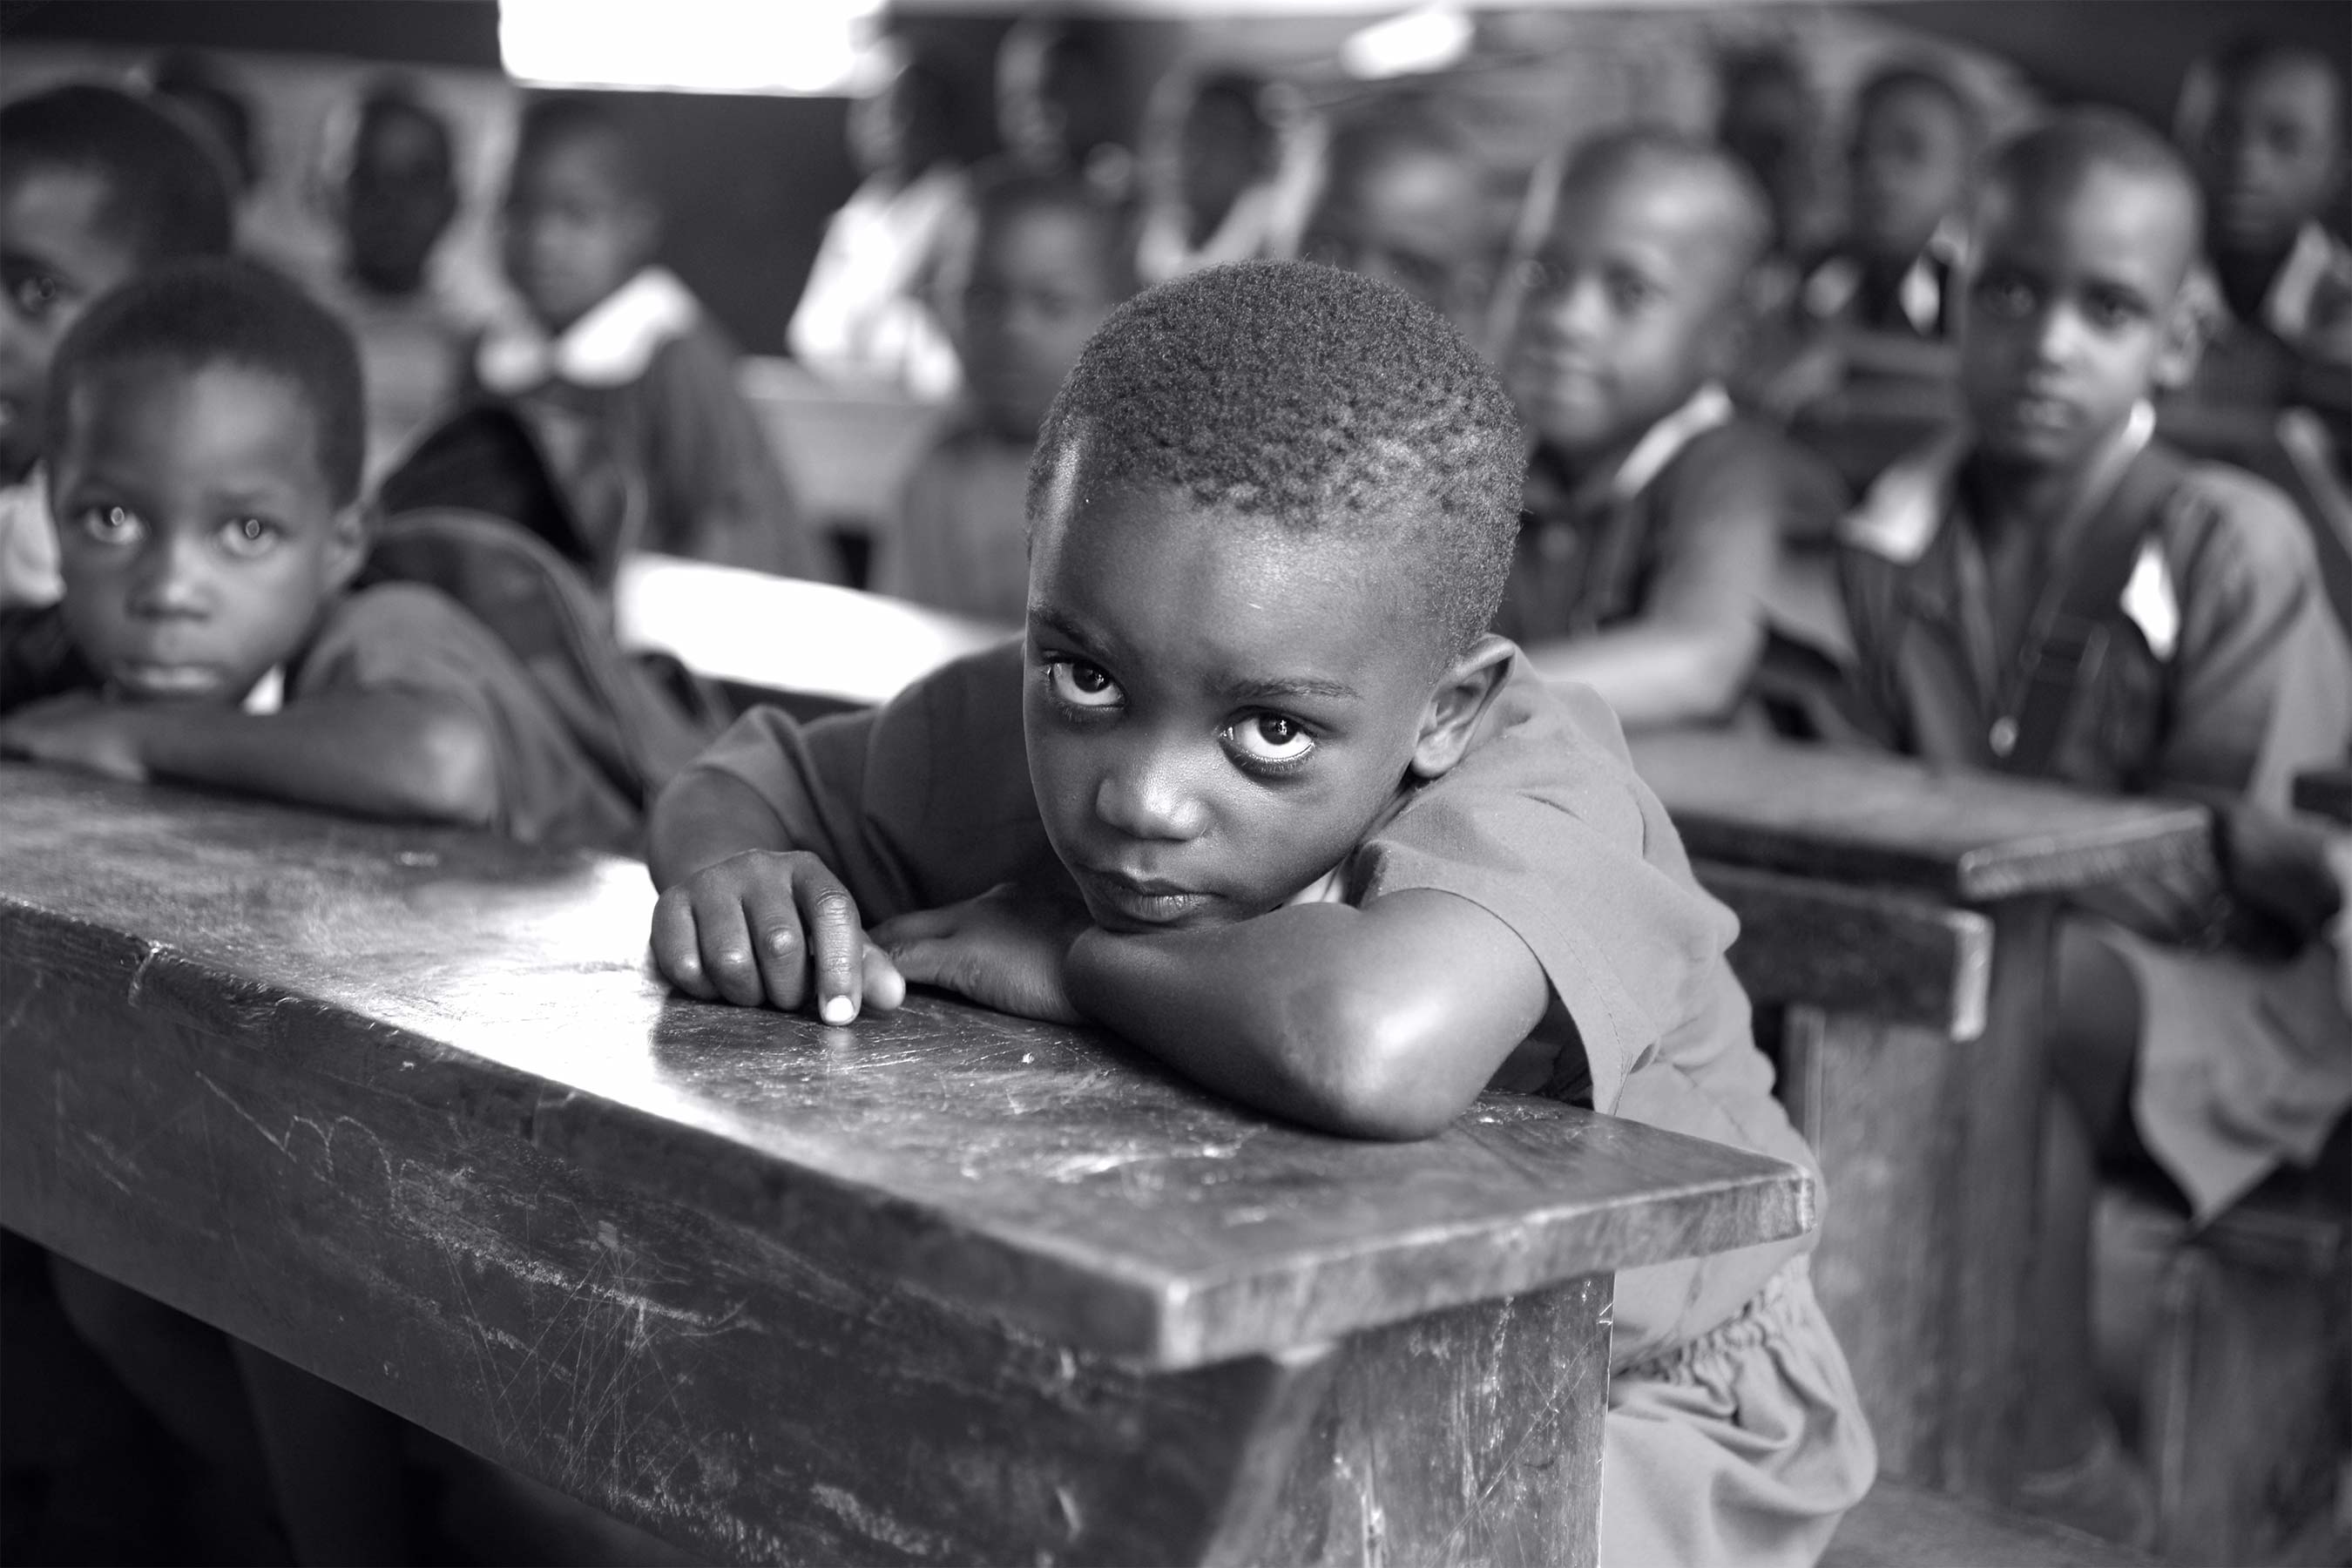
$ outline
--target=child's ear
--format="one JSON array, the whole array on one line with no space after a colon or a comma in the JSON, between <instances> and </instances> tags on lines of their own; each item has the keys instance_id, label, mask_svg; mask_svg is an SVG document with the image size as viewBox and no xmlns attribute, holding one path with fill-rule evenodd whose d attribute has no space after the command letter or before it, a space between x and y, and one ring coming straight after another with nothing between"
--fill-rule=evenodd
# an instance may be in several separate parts
<instances>
[{"instance_id":1,"label":"child's ear","mask_svg":"<svg viewBox=\"0 0 2352 1568\"><path fill-rule=\"evenodd\" d=\"M364 564L373 535L369 504L356 500L337 510L330 523L325 564L330 592L339 594L348 587Z\"/></svg>"},{"instance_id":2,"label":"child's ear","mask_svg":"<svg viewBox=\"0 0 2352 1568\"><path fill-rule=\"evenodd\" d=\"M1423 780L1438 778L1454 767L1467 750L1475 727L1500 689L1517 649L1514 644L1497 635L1486 634L1448 666L1424 711L1409 768Z\"/></svg>"},{"instance_id":3,"label":"child's ear","mask_svg":"<svg viewBox=\"0 0 2352 1568\"><path fill-rule=\"evenodd\" d=\"M2162 323L2160 342L2150 378L2158 389L2169 391L2185 385L2193 374L2221 309L2216 285L2200 267L2179 289Z\"/></svg>"}]
</instances>

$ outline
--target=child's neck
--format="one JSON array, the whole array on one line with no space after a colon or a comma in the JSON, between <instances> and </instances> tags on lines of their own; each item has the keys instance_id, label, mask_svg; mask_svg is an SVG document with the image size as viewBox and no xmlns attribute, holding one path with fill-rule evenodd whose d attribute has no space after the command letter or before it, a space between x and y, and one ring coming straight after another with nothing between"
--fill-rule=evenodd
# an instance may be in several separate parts
<instances>
[{"instance_id":1,"label":"child's neck","mask_svg":"<svg viewBox=\"0 0 2352 1568\"><path fill-rule=\"evenodd\" d=\"M2212 264L2224 300L2233 315L2241 321L2257 320L2273 285L2292 252L2301 229L2299 225L2282 240L2270 246L2247 249L2214 251Z\"/></svg>"}]
</instances>

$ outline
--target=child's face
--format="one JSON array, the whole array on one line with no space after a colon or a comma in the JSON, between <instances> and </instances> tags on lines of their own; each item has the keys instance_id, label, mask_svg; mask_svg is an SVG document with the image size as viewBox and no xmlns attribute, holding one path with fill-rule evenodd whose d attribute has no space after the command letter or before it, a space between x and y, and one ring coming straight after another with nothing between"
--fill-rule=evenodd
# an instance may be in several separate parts
<instances>
[{"instance_id":1,"label":"child's face","mask_svg":"<svg viewBox=\"0 0 2352 1568\"><path fill-rule=\"evenodd\" d=\"M1385 570L1358 542L1288 534L1265 521L1209 513L1173 490L1147 488L1052 504L1034 532L1024 715L1032 782L1048 835L1098 924L1120 932L1230 923L1276 908L1339 863L1403 784L1436 683L1428 633L1399 635L1428 622L1397 570Z\"/></svg>"},{"instance_id":2,"label":"child's face","mask_svg":"<svg viewBox=\"0 0 2352 1568\"><path fill-rule=\"evenodd\" d=\"M2209 230L2218 251L2259 253L2285 247L2302 224L2318 213L2333 194L2343 156L2341 110L2336 84L2319 62L2288 57L2260 63L2230 83L2220 99L2199 161L2210 206Z\"/></svg>"},{"instance_id":3,"label":"child's face","mask_svg":"<svg viewBox=\"0 0 2352 1568\"><path fill-rule=\"evenodd\" d=\"M1951 104L1936 92L1923 88L1895 88L1878 96L1858 123L1851 153L1851 223L1854 243L1865 255L1906 262L1921 252L1941 221L1962 205L1969 174L1969 132Z\"/></svg>"},{"instance_id":4,"label":"child's face","mask_svg":"<svg viewBox=\"0 0 2352 1568\"><path fill-rule=\"evenodd\" d=\"M116 689L132 698L234 703L302 647L325 606L359 568L362 546L357 509L338 506L318 459L318 426L294 389L277 377L223 363L194 371L152 360L95 368L71 397L72 422L51 452L50 502L59 526L66 625L83 655Z\"/></svg>"},{"instance_id":5,"label":"child's face","mask_svg":"<svg viewBox=\"0 0 2352 1568\"><path fill-rule=\"evenodd\" d=\"M0 179L0 481L15 482L32 468L43 447L44 393L50 360L67 331L94 300L131 277L141 259L131 247L110 233L101 222L111 193L103 177L83 170L34 165L10 168Z\"/></svg>"},{"instance_id":6,"label":"child's face","mask_svg":"<svg viewBox=\"0 0 2352 1568\"><path fill-rule=\"evenodd\" d=\"M1443 314L1461 310L1485 242L1484 202L1476 172L1437 152L1413 151L1382 158L1361 171L1358 178L1328 190L1307 228L1301 252L1307 258L1391 283Z\"/></svg>"},{"instance_id":7,"label":"child's face","mask_svg":"<svg viewBox=\"0 0 2352 1568\"><path fill-rule=\"evenodd\" d=\"M2181 288L2196 243L2188 200L2158 179L2096 167L2073 182L2044 181L2042 190L1991 192L1979 211L1975 268L1965 300L1961 335L1961 385L1982 445L1990 454L2032 468L2068 468L2084 462L2151 389L2185 376L2194 354L2193 329Z\"/></svg>"},{"instance_id":8,"label":"child's face","mask_svg":"<svg viewBox=\"0 0 2352 1568\"><path fill-rule=\"evenodd\" d=\"M457 212L457 194L448 163L447 144L436 128L415 113L397 110L378 113L365 121L345 187L343 218L350 266L363 283L385 294L403 295L420 288L429 259Z\"/></svg>"},{"instance_id":9,"label":"child's face","mask_svg":"<svg viewBox=\"0 0 2352 1568\"><path fill-rule=\"evenodd\" d=\"M656 223L648 205L630 193L613 164L614 153L599 136L560 137L531 148L515 167L505 209L504 248L507 272L533 314L551 331L562 331L625 283L652 256Z\"/></svg>"},{"instance_id":10,"label":"child's face","mask_svg":"<svg viewBox=\"0 0 2352 1568\"><path fill-rule=\"evenodd\" d=\"M1723 374L1735 334L1738 271L1720 198L1693 182L1668 174L1651 180L1622 180L1564 191L1551 232L1539 251L1506 377L1523 413L1541 437L1572 458L1599 456L1625 445L1683 402L1708 377Z\"/></svg>"},{"instance_id":11,"label":"child's face","mask_svg":"<svg viewBox=\"0 0 2352 1568\"><path fill-rule=\"evenodd\" d=\"M1013 212L988 227L979 240L962 308L965 365L972 389L990 425L1010 439L1033 441L1055 395L1086 342L1118 302L1106 279L1101 243L1083 216L1045 207Z\"/></svg>"}]
</instances>

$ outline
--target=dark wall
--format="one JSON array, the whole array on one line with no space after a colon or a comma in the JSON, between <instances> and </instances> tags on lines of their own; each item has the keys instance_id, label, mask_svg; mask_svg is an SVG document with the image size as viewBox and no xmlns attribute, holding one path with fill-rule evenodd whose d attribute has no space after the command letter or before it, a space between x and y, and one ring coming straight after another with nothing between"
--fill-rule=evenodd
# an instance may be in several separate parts
<instances>
[{"instance_id":1,"label":"dark wall","mask_svg":"<svg viewBox=\"0 0 2352 1568\"><path fill-rule=\"evenodd\" d=\"M26 40L62 40L144 47L179 45L228 50L261 50L346 56L371 60L499 69L497 0L6 0L0 4L0 37Z\"/></svg>"}]
</instances>

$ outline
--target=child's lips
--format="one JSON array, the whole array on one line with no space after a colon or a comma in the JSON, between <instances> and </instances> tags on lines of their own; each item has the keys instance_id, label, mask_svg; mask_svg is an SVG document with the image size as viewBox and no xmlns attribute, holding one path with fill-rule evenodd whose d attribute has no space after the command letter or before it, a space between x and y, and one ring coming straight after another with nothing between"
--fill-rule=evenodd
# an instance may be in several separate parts
<instances>
[{"instance_id":1,"label":"child's lips","mask_svg":"<svg viewBox=\"0 0 2352 1568\"><path fill-rule=\"evenodd\" d=\"M226 690L226 674L215 667L203 664L136 661L122 661L110 670L114 684L134 697L176 699L210 697Z\"/></svg>"},{"instance_id":2,"label":"child's lips","mask_svg":"<svg viewBox=\"0 0 2352 1568\"><path fill-rule=\"evenodd\" d=\"M1084 871L1077 876L1093 912L1108 926L1132 930L1171 928L1192 922L1214 903L1213 896L1161 881L1136 879L1113 872Z\"/></svg>"}]
</instances>

